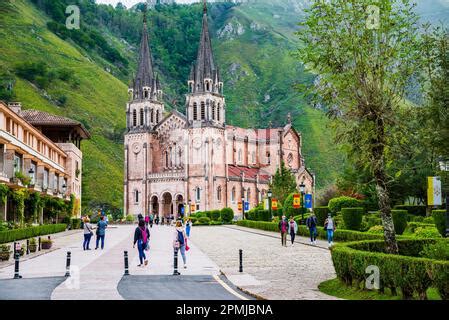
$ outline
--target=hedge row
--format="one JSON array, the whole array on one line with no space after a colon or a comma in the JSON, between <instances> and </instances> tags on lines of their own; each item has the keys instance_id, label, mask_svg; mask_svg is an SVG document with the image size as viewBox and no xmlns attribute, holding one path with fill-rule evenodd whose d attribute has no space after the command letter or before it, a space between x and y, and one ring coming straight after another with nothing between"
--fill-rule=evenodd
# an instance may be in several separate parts
<instances>
[{"instance_id":1,"label":"hedge row","mask_svg":"<svg viewBox=\"0 0 449 320\"><path fill-rule=\"evenodd\" d=\"M243 220L239 220L238 222L237 220L237 225L245 227L258 229L268 231L272 231L277 232L279 231L278 224L279 223L261 221Z\"/></svg>"},{"instance_id":2,"label":"hedge row","mask_svg":"<svg viewBox=\"0 0 449 320\"><path fill-rule=\"evenodd\" d=\"M446 226L446 211L444 210L435 210L433 211L432 212L432 216L434 219L435 225L439 232L442 236L445 236Z\"/></svg>"},{"instance_id":3,"label":"hedge row","mask_svg":"<svg viewBox=\"0 0 449 320\"><path fill-rule=\"evenodd\" d=\"M422 205L397 205L393 208L396 210L404 210L408 211L409 214L417 216L421 216L425 217L426 215L426 211L427 207Z\"/></svg>"},{"instance_id":4,"label":"hedge row","mask_svg":"<svg viewBox=\"0 0 449 320\"><path fill-rule=\"evenodd\" d=\"M34 227L4 231L0 232L0 243L4 243L13 242L18 240L26 239L38 236L56 233L61 232L66 230L67 226L66 224L53 224L49 225L43 225Z\"/></svg>"},{"instance_id":5,"label":"hedge row","mask_svg":"<svg viewBox=\"0 0 449 320\"><path fill-rule=\"evenodd\" d=\"M365 281L367 276L366 269L369 266L378 266L380 273L380 287L382 291L385 288L389 288L395 293L400 288L404 299L412 299L414 294L417 293L420 299L427 299L426 292L429 287L437 287L442 299L449 300L449 261L437 260L417 257L425 244L433 244L439 241L445 241L434 239L400 239L398 243L400 255L393 255L385 253L385 245L384 241L367 241L338 244L331 250L333 262L338 278L350 286L354 284L358 287L361 282Z\"/></svg>"}]
</instances>

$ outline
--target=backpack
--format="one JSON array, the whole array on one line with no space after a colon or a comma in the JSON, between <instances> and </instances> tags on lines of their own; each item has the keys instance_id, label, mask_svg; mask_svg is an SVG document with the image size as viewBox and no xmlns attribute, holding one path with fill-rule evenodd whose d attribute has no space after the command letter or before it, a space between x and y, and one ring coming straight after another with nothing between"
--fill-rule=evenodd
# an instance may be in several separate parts
<instances>
[{"instance_id":1,"label":"backpack","mask_svg":"<svg viewBox=\"0 0 449 320\"><path fill-rule=\"evenodd\" d=\"M181 231L177 231L178 233L178 241L180 245L180 246L184 245L184 239L183 232Z\"/></svg>"}]
</instances>

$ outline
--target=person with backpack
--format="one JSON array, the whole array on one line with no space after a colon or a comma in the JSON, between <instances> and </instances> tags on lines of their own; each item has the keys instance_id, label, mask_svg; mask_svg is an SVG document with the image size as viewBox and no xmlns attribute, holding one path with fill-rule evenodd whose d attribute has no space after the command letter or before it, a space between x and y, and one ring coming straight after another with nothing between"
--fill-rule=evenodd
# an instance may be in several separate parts
<instances>
[{"instance_id":1,"label":"person with backpack","mask_svg":"<svg viewBox=\"0 0 449 320\"><path fill-rule=\"evenodd\" d=\"M145 220L140 220L139 223L138 227L135 229L133 247L134 249L137 242L140 264L137 266L140 267L143 265L147 266L148 265L148 261L145 254L145 250L148 250L150 234L148 229L145 224Z\"/></svg>"},{"instance_id":2,"label":"person with backpack","mask_svg":"<svg viewBox=\"0 0 449 320\"><path fill-rule=\"evenodd\" d=\"M328 217L325 221L324 228L327 232L328 244L329 248L333 246L333 239L334 233L336 229L336 224L331 215L329 212Z\"/></svg>"},{"instance_id":3,"label":"person with backpack","mask_svg":"<svg viewBox=\"0 0 449 320\"><path fill-rule=\"evenodd\" d=\"M308 217L306 221L306 224L309 230L310 236L310 242L312 245L316 245L317 231L317 223L318 225L317 219L314 213L312 213L311 216Z\"/></svg>"},{"instance_id":4,"label":"person with backpack","mask_svg":"<svg viewBox=\"0 0 449 320\"><path fill-rule=\"evenodd\" d=\"M184 266L184 268L187 268L186 261L186 253L185 255L187 244L187 237L185 232L181 221L177 221L176 224L176 228L174 233L173 244L174 249L175 253L180 251L183 260Z\"/></svg>"},{"instance_id":5,"label":"person with backpack","mask_svg":"<svg viewBox=\"0 0 449 320\"><path fill-rule=\"evenodd\" d=\"M289 222L289 233L291 237L291 245L293 248L296 232L297 234L298 227L296 222L293 217L292 215Z\"/></svg>"},{"instance_id":6,"label":"person with backpack","mask_svg":"<svg viewBox=\"0 0 449 320\"><path fill-rule=\"evenodd\" d=\"M106 229L108 225L106 221L104 216L102 216L101 215L100 220L97 224L96 239L96 246L95 250L97 250L98 249L100 240L101 240L101 248L103 251L104 247L105 235Z\"/></svg>"},{"instance_id":7,"label":"person with backpack","mask_svg":"<svg viewBox=\"0 0 449 320\"><path fill-rule=\"evenodd\" d=\"M288 227L288 222L286 218L286 216L282 216L282 220L279 222L278 226L281 233L281 240L282 246L286 246Z\"/></svg>"},{"instance_id":8,"label":"person with backpack","mask_svg":"<svg viewBox=\"0 0 449 320\"><path fill-rule=\"evenodd\" d=\"M84 239L83 246L83 250L91 250L89 247L90 241L93 234L93 229L89 222L90 222L90 220L88 216L85 216L83 220Z\"/></svg>"}]
</instances>

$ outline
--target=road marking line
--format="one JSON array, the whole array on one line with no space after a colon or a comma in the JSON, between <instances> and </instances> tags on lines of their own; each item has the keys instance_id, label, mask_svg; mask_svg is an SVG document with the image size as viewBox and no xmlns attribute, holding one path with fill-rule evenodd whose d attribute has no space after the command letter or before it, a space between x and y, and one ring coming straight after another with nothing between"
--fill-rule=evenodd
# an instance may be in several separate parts
<instances>
[{"instance_id":1,"label":"road marking line","mask_svg":"<svg viewBox=\"0 0 449 320\"><path fill-rule=\"evenodd\" d=\"M220 279L218 275L213 275L213 278L223 287L229 292L238 298L242 300L249 300L249 299L241 295L234 290L230 287L225 282Z\"/></svg>"}]
</instances>

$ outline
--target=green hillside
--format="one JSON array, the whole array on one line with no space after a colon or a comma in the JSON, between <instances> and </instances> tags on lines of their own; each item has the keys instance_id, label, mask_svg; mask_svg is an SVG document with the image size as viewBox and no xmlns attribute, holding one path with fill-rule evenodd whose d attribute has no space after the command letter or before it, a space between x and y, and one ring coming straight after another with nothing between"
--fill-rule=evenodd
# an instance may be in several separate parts
<instances>
[{"instance_id":1,"label":"green hillside","mask_svg":"<svg viewBox=\"0 0 449 320\"><path fill-rule=\"evenodd\" d=\"M83 142L84 164L84 206L94 207L103 203L120 207L123 199L123 155L122 136L125 126L125 107L128 83L135 69L141 29L141 4L129 9L95 4L88 0L67 1L63 0L9 0L0 2L0 85L12 80L14 84L12 100L22 101L24 108L34 108L74 118L85 124L92 134L92 140ZM225 92L228 108L227 120L229 124L252 127L278 126L286 124L288 112L292 114L294 125L302 134L306 164L316 173L319 188L333 182L341 167L341 159L332 142L332 136L326 126L328 121L321 111L314 109L303 101L295 85L312 81L311 76L304 73L301 65L292 54L298 46L294 33L301 15L301 2L286 0L259 0L261 1L239 4L219 3L208 5L215 53L225 81ZM184 97L190 66L195 59L201 25L201 4L158 6L149 12L151 46L157 71L161 74L168 109L174 106L183 111ZM63 28L65 5L75 3L82 8L82 30L69 32Z\"/></svg>"}]
</instances>

